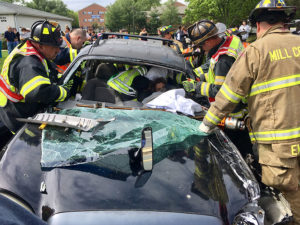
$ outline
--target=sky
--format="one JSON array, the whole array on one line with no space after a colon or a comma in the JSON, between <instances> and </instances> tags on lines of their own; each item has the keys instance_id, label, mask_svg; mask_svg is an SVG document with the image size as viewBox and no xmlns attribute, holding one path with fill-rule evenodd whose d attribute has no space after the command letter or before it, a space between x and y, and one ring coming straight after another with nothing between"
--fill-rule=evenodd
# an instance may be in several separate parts
<instances>
[{"instance_id":1,"label":"sky","mask_svg":"<svg viewBox=\"0 0 300 225\"><path fill-rule=\"evenodd\" d=\"M63 0L63 1L67 6L70 9L74 11L78 11L85 7L90 5L94 3L101 5L105 7L109 5L114 3L116 1L114 0ZM184 0L178 0L178 2L181 2L185 4ZM167 1L168 0L161 0L161 3L163 3Z\"/></svg>"}]
</instances>

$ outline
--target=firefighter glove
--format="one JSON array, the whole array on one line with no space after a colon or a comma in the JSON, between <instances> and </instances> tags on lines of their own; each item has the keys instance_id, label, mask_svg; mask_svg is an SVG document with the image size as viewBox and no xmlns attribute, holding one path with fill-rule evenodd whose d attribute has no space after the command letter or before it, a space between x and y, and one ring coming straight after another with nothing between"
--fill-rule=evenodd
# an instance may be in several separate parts
<instances>
[{"instance_id":1,"label":"firefighter glove","mask_svg":"<svg viewBox=\"0 0 300 225\"><path fill-rule=\"evenodd\" d=\"M183 81L183 83L182 83L184 88L186 92L194 92L196 88L196 81L191 79L187 79L189 80Z\"/></svg>"},{"instance_id":2,"label":"firefighter glove","mask_svg":"<svg viewBox=\"0 0 300 225\"><path fill-rule=\"evenodd\" d=\"M70 91L73 85L74 81L73 79L70 79L68 82L63 85L63 87L69 91Z\"/></svg>"},{"instance_id":3,"label":"firefighter glove","mask_svg":"<svg viewBox=\"0 0 300 225\"><path fill-rule=\"evenodd\" d=\"M199 127L199 130L204 133L209 134L210 134L217 128L215 126L211 127L206 125L202 122Z\"/></svg>"}]
</instances>

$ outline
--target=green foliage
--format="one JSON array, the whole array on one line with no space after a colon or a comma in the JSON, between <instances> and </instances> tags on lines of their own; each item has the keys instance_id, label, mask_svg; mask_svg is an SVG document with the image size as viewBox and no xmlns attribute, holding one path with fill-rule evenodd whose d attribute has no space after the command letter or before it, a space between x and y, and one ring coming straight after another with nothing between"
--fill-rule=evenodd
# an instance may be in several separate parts
<instances>
[{"instance_id":1,"label":"green foliage","mask_svg":"<svg viewBox=\"0 0 300 225\"><path fill-rule=\"evenodd\" d=\"M25 5L28 7L35 9L52 13L63 16L69 17L73 19L72 23L72 27L74 28L78 28L79 26L78 13L71 10L67 8L66 4L61 0L32 0L29 2L25 2ZM24 0L20 0L18 1L22 1Z\"/></svg>"},{"instance_id":2,"label":"green foliage","mask_svg":"<svg viewBox=\"0 0 300 225\"><path fill-rule=\"evenodd\" d=\"M217 22L221 22L225 23L228 27L232 27L238 25L240 25L242 20L247 19L251 11L256 5L260 1L256 0L187 0L189 3L185 13L184 24L191 24L202 19L211 19Z\"/></svg>"},{"instance_id":3,"label":"green foliage","mask_svg":"<svg viewBox=\"0 0 300 225\"><path fill-rule=\"evenodd\" d=\"M155 34L157 33L157 29L161 26L162 26L162 24L159 18L160 15L159 14L156 10L152 10L150 14L150 18L148 24L147 23L148 30L150 33Z\"/></svg>"},{"instance_id":4,"label":"green foliage","mask_svg":"<svg viewBox=\"0 0 300 225\"><path fill-rule=\"evenodd\" d=\"M66 15L66 13L68 10L66 5L60 0L33 0L31 1L26 3L26 6L31 8L40 10L56 14L61 15Z\"/></svg>"},{"instance_id":5,"label":"green foliage","mask_svg":"<svg viewBox=\"0 0 300 225\"><path fill-rule=\"evenodd\" d=\"M167 25L176 25L181 24L181 19L179 15L178 11L174 4L175 2L175 0L168 0L164 5L164 9L162 15L161 14L160 19L162 23L162 24Z\"/></svg>"},{"instance_id":6,"label":"green foliage","mask_svg":"<svg viewBox=\"0 0 300 225\"><path fill-rule=\"evenodd\" d=\"M126 22L123 18L123 9L122 11L121 5L118 0L115 3L110 6L107 7L107 10L105 16L105 24L107 28L114 32L120 30Z\"/></svg>"},{"instance_id":7,"label":"green foliage","mask_svg":"<svg viewBox=\"0 0 300 225\"><path fill-rule=\"evenodd\" d=\"M135 2L137 3L136 4L137 8L141 10L142 11L148 11L152 8L151 7L155 6L159 6L160 4L160 0L139 0Z\"/></svg>"},{"instance_id":8,"label":"green foliage","mask_svg":"<svg viewBox=\"0 0 300 225\"><path fill-rule=\"evenodd\" d=\"M74 12L74 11L68 9L67 14L66 16L71 18L73 19L72 24L72 28L79 28L79 25L78 12Z\"/></svg>"},{"instance_id":9,"label":"green foliage","mask_svg":"<svg viewBox=\"0 0 300 225\"><path fill-rule=\"evenodd\" d=\"M288 6L296 6L298 10L297 9L296 16L295 18L297 19L300 19L300 1L298 0L285 0L285 1Z\"/></svg>"},{"instance_id":10,"label":"green foliage","mask_svg":"<svg viewBox=\"0 0 300 225\"><path fill-rule=\"evenodd\" d=\"M25 0L0 0L4 2L15 3L19 3L24 4L25 2Z\"/></svg>"},{"instance_id":11,"label":"green foliage","mask_svg":"<svg viewBox=\"0 0 300 225\"><path fill-rule=\"evenodd\" d=\"M116 0L115 3L108 7L106 12L105 19L105 23L106 27L112 31L118 31L121 29L126 28L130 32L134 32L146 26L146 20L145 11L150 9L153 5L159 4L159 0Z\"/></svg>"}]
</instances>

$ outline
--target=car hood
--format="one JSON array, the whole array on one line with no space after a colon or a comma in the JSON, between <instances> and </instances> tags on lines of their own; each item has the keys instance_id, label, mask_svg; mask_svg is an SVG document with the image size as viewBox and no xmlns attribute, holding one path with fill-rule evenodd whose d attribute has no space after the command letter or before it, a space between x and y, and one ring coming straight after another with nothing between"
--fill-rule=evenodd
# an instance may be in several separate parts
<instances>
[{"instance_id":1,"label":"car hood","mask_svg":"<svg viewBox=\"0 0 300 225\"><path fill-rule=\"evenodd\" d=\"M111 210L132 211L146 211L188 213L211 216L219 218L225 223L232 222L234 217L238 212L248 201L246 190L219 153L224 148L228 148L222 142L219 131L213 135L194 138L185 140L194 144L186 148L177 148L172 144L169 149L163 148L160 153L161 157L155 164L151 172L142 172L135 169L135 165L130 163L130 150L123 150L93 162L66 167L42 169L40 163L42 134L37 125L26 125L16 136L9 145L0 163L0 188L1 192L8 191L21 198L31 206L34 212L46 220L55 214L64 212L92 210L103 211ZM31 131L32 136L28 137L28 130Z\"/></svg>"}]
</instances>

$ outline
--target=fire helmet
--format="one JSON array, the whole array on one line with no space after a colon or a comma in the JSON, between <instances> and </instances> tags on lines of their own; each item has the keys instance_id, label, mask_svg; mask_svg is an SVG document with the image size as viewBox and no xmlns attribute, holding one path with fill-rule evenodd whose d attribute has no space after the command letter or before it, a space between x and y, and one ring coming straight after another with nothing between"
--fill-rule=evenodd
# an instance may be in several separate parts
<instances>
[{"instance_id":1,"label":"fire helmet","mask_svg":"<svg viewBox=\"0 0 300 225\"><path fill-rule=\"evenodd\" d=\"M257 5L251 12L249 16L249 22L250 20L252 26L255 26L256 22L266 21L268 22L270 21L272 25L272 16L273 18L274 24L280 21L283 22L288 22L293 19L294 15L295 17L296 7L294 6L287 6L284 1L285 0L261 0Z\"/></svg>"},{"instance_id":2,"label":"fire helmet","mask_svg":"<svg viewBox=\"0 0 300 225\"><path fill-rule=\"evenodd\" d=\"M195 23L189 27L188 28L188 34L193 44L193 47L195 47L199 46L204 43L204 41L214 36L219 35L225 33L226 29L226 28L225 24L219 23L215 24L209 20L202 20L200 21Z\"/></svg>"},{"instance_id":3,"label":"fire helmet","mask_svg":"<svg viewBox=\"0 0 300 225\"><path fill-rule=\"evenodd\" d=\"M171 33L172 25L168 25L170 26L164 26L160 28L159 27L159 32L162 37L169 33Z\"/></svg>"},{"instance_id":4,"label":"fire helmet","mask_svg":"<svg viewBox=\"0 0 300 225\"><path fill-rule=\"evenodd\" d=\"M31 27L31 34L29 40L40 44L53 46L60 47L63 41L61 35L61 29L59 24L58 23L45 20L39 20L34 23Z\"/></svg>"}]
</instances>

